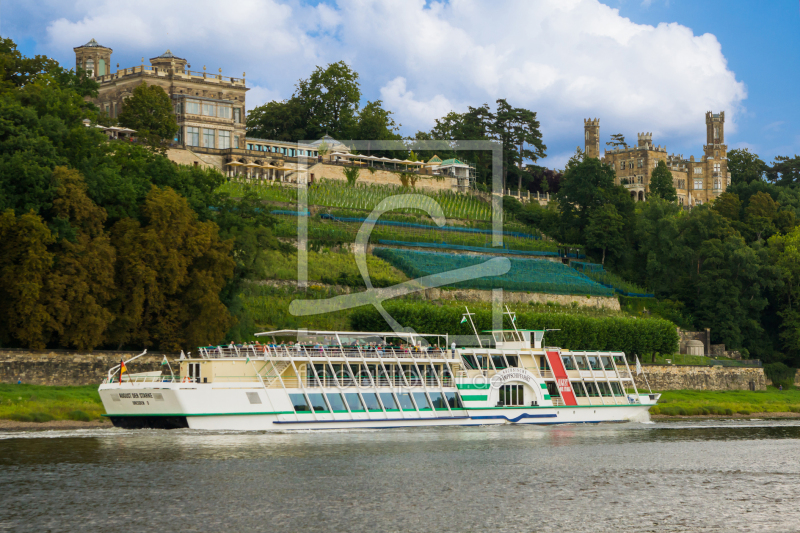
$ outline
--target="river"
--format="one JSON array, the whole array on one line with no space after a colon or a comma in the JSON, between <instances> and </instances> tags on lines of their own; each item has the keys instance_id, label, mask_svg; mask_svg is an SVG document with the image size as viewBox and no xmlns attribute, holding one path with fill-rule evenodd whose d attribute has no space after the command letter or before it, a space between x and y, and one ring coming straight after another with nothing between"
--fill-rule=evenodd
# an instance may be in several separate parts
<instances>
[{"instance_id":1,"label":"river","mask_svg":"<svg viewBox=\"0 0 800 533\"><path fill-rule=\"evenodd\" d=\"M213 531L484 531L591 532L620 531L800 531L800 421L692 421L588 426L451 428L289 433L258 433L104 429L33 432L0 432L0 530L26 531L65 530L136 532L160 530Z\"/></svg>"}]
</instances>

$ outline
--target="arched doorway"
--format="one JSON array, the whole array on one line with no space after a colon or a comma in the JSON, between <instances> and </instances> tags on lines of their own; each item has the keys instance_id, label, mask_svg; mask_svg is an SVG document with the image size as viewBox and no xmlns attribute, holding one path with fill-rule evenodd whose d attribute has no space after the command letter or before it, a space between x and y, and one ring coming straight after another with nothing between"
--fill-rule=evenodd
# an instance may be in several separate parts
<instances>
[{"instance_id":1,"label":"arched doorway","mask_svg":"<svg viewBox=\"0 0 800 533\"><path fill-rule=\"evenodd\" d=\"M638 194L638 201L644 201L644 193L643 191L639 191Z\"/></svg>"}]
</instances>

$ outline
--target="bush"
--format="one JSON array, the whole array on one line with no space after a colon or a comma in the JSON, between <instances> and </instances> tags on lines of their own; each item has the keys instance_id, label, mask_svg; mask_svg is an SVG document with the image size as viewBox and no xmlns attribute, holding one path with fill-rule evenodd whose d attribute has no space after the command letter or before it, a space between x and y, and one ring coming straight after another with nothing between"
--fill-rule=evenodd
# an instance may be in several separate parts
<instances>
[{"instance_id":1,"label":"bush","mask_svg":"<svg viewBox=\"0 0 800 533\"><path fill-rule=\"evenodd\" d=\"M41 412L33 412L31 413L18 413L12 414L10 418L13 420L23 422L35 422L40 423L49 421L54 420L54 417L47 413Z\"/></svg>"},{"instance_id":2,"label":"bush","mask_svg":"<svg viewBox=\"0 0 800 533\"><path fill-rule=\"evenodd\" d=\"M749 415L752 413L748 410L739 410L738 409L737 414L745 415Z\"/></svg>"},{"instance_id":3,"label":"bush","mask_svg":"<svg viewBox=\"0 0 800 533\"><path fill-rule=\"evenodd\" d=\"M620 317L594 317L556 313L540 313L519 311L516 323L519 329L560 329L546 334L545 344L575 350L624 351L628 356L652 353L675 353L678 345L678 335L675 327L672 323L662 319L640 319ZM410 301L390 301L383 304L385 308L403 327L413 327L417 332L459 335L473 335L470 323L461 323L463 307ZM351 327L357 331L386 331L387 324L374 307L363 307L353 311L350 317ZM473 318L478 331L492 329L491 309L477 309Z\"/></svg>"},{"instance_id":4,"label":"bush","mask_svg":"<svg viewBox=\"0 0 800 533\"><path fill-rule=\"evenodd\" d=\"M796 370L789 367L782 363L778 362L764 365L764 373L772 382L774 386L783 385L785 388L793 386L795 377Z\"/></svg>"}]
</instances>

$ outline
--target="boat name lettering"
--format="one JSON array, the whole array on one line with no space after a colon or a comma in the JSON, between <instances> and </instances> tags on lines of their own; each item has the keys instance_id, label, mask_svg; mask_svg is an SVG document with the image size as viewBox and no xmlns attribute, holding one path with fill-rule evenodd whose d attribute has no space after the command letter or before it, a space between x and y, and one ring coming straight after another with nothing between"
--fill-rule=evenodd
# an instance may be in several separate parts
<instances>
[{"instance_id":1,"label":"boat name lettering","mask_svg":"<svg viewBox=\"0 0 800 533\"><path fill-rule=\"evenodd\" d=\"M568 379L558 379L556 380L557 382L558 388L560 392L568 392L572 391L572 389L570 383Z\"/></svg>"},{"instance_id":2,"label":"boat name lettering","mask_svg":"<svg viewBox=\"0 0 800 533\"><path fill-rule=\"evenodd\" d=\"M153 397L152 393L119 393L120 398L128 399L131 398L148 398L152 399Z\"/></svg>"},{"instance_id":3,"label":"boat name lettering","mask_svg":"<svg viewBox=\"0 0 800 533\"><path fill-rule=\"evenodd\" d=\"M508 381L523 381L530 384L535 383L535 378L529 371L522 369L507 369L499 372L495 375L490 380L495 387L497 387Z\"/></svg>"}]
</instances>

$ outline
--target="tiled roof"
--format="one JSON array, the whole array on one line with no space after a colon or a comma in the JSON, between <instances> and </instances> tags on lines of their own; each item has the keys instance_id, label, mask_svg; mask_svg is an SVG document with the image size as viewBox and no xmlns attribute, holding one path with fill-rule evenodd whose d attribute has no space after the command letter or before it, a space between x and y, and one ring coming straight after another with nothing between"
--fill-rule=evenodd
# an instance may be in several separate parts
<instances>
[{"instance_id":1,"label":"tiled roof","mask_svg":"<svg viewBox=\"0 0 800 533\"><path fill-rule=\"evenodd\" d=\"M89 42L79 48L90 47L104 47L98 43L97 42L93 37Z\"/></svg>"}]
</instances>

